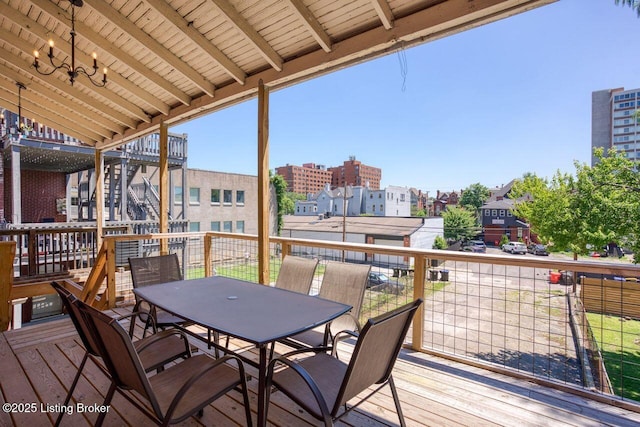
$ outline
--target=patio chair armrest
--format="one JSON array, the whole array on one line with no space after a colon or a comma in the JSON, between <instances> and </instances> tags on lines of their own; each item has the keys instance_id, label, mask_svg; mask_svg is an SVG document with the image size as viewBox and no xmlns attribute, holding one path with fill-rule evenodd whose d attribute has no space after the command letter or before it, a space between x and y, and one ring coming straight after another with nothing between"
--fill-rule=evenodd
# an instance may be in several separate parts
<instances>
[{"instance_id":1,"label":"patio chair armrest","mask_svg":"<svg viewBox=\"0 0 640 427\"><path fill-rule=\"evenodd\" d=\"M322 346L320 347L314 347L302 348L290 351L281 355L277 358L272 360L274 360L283 358L287 358L294 355L301 354L309 352L318 353L325 352L329 352L332 348L328 346Z\"/></svg>"},{"instance_id":2,"label":"patio chair armrest","mask_svg":"<svg viewBox=\"0 0 640 427\"><path fill-rule=\"evenodd\" d=\"M214 359L208 356L200 356L203 357L208 357L209 361L202 366L200 370L191 375L189 378L177 392L169 407L165 416L166 419L171 419L174 411L178 406L183 397L187 396L187 391L199 380L203 378L204 374L224 363L226 363L232 359L236 360L240 379L246 389L246 377L243 363L239 357L232 355L226 355L220 358Z\"/></svg>"},{"instance_id":3,"label":"patio chair armrest","mask_svg":"<svg viewBox=\"0 0 640 427\"><path fill-rule=\"evenodd\" d=\"M342 341L346 341L347 339L354 338L359 338L359 333L355 331L349 330L344 330L335 334L332 339L331 354L332 356L337 357L337 351L338 343Z\"/></svg>"},{"instance_id":4,"label":"patio chair armrest","mask_svg":"<svg viewBox=\"0 0 640 427\"><path fill-rule=\"evenodd\" d=\"M116 320L119 321L129 318L131 318L130 322L129 331L129 335L132 339L134 334L136 317L140 317L142 322L142 315L145 315L147 317L146 322L151 325L153 331L156 332L157 328L154 317L148 312L143 311L139 310L135 310L138 305L136 304L133 312L128 314L115 317Z\"/></svg>"},{"instance_id":5,"label":"patio chair armrest","mask_svg":"<svg viewBox=\"0 0 640 427\"><path fill-rule=\"evenodd\" d=\"M172 336L177 335L182 339L185 345L185 352L191 357L191 348L188 339L187 335L183 332L177 329L173 328L173 329L164 330L145 338L144 342L135 350L140 353L149 348L159 341L166 339Z\"/></svg>"},{"instance_id":6,"label":"patio chair armrest","mask_svg":"<svg viewBox=\"0 0 640 427\"><path fill-rule=\"evenodd\" d=\"M301 377L301 378L309 388L319 406L321 413L324 417L325 425L331 425L326 423L331 421L329 409L325 399L320 391L318 386L309 373L304 368L294 361L290 360L283 356L273 359L269 364L267 372L267 388L271 387L276 364L279 363L286 365L288 367L294 372ZM286 354L296 353L296 352L291 352ZM299 350L297 353L302 353Z\"/></svg>"}]
</instances>

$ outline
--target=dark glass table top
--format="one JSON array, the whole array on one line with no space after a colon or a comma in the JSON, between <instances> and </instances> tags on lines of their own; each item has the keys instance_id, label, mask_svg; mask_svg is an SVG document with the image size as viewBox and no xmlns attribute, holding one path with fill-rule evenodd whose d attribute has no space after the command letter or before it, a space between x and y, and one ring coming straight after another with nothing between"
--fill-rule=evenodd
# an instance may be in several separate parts
<instances>
[{"instance_id":1,"label":"dark glass table top","mask_svg":"<svg viewBox=\"0 0 640 427\"><path fill-rule=\"evenodd\" d=\"M220 276L173 282L133 289L139 297L156 306L195 323L258 345L263 345L324 324L349 311L350 306L312 296L297 293L268 286Z\"/></svg>"}]
</instances>

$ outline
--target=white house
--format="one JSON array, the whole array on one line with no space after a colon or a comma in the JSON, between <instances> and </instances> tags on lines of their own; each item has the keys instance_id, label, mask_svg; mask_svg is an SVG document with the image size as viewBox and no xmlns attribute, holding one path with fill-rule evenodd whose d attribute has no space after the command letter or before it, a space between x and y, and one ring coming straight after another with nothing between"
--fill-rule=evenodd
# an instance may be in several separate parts
<instances>
[{"instance_id":1,"label":"white house","mask_svg":"<svg viewBox=\"0 0 640 427\"><path fill-rule=\"evenodd\" d=\"M405 187L390 186L381 190L372 190L367 187L355 186L341 187L331 190L328 183L324 189L315 194L311 195L304 201L296 201L293 215L300 216L343 216L346 208L346 216L359 216L363 214L378 216L409 217L411 210L411 198L409 189Z\"/></svg>"}]
</instances>

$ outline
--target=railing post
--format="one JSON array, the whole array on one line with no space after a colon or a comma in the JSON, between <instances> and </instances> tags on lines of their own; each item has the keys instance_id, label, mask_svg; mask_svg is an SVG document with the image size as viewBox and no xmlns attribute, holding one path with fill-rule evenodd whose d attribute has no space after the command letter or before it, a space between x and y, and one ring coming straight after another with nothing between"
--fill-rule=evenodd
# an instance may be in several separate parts
<instances>
[{"instance_id":1,"label":"railing post","mask_svg":"<svg viewBox=\"0 0 640 427\"><path fill-rule=\"evenodd\" d=\"M413 296L414 300L418 298L424 298L424 287L426 279L427 258L423 255L416 254L414 258L414 294ZM416 350L421 349L423 345L424 315L424 306L422 306L416 313L413 320L412 339L412 348Z\"/></svg>"},{"instance_id":2,"label":"railing post","mask_svg":"<svg viewBox=\"0 0 640 427\"><path fill-rule=\"evenodd\" d=\"M204 253L205 273L205 277L212 277L212 261L211 254L212 240L212 236L206 233L204 240Z\"/></svg>"},{"instance_id":3,"label":"railing post","mask_svg":"<svg viewBox=\"0 0 640 427\"><path fill-rule=\"evenodd\" d=\"M282 244L281 242L281 259L284 259L284 257L291 254L291 249L292 245L291 244L287 242L283 242Z\"/></svg>"},{"instance_id":4,"label":"railing post","mask_svg":"<svg viewBox=\"0 0 640 427\"><path fill-rule=\"evenodd\" d=\"M14 274L13 269L13 262L15 257L16 247L16 243L13 241L2 241L0 244L0 331L4 331L7 330L11 322L12 306L10 299L11 291L13 284L13 278Z\"/></svg>"},{"instance_id":5,"label":"railing post","mask_svg":"<svg viewBox=\"0 0 640 427\"><path fill-rule=\"evenodd\" d=\"M106 267L107 285L106 294L108 306L110 308L115 308L116 302L116 279L115 281L116 267L115 239L109 238L104 240L104 244L106 248Z\"/></svg>"},{"instance_id":6,"label":"railing post","mask_svg":"<svg viewBox=\"0 0 640 427\"><path fill-rule=\"evenodd\" d=\"M38 274L38 247L36 242L37 238L36 230L32 229L28 231L28 240L27 244L28 250L28 258L27 275L31 275L30 276ZM20 275L24 274L21 270Z\"/></svg>"}]
</instances>

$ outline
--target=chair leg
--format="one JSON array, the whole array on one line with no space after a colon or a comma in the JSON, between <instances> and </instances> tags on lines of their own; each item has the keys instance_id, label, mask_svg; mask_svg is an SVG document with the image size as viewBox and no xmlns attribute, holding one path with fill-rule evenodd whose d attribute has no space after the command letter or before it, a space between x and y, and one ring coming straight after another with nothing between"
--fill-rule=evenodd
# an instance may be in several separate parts
<instances>
[{"instance_id":1,"label":"chair leg","mask_svg":"<svg viewBox=\"0 0 640 427\"><path fill-rule=\"evenodd\" d=\"M389 386L390 386L395 405L397 413L399 418L400 424L401 427L405 427L406 426L400 404L400 401L395 385L392 375L390 375L388 381Z\"/></svg>"},{"instance_id":2,"label":"chair leg","mask_svg":"<svg viewBox=\"0 0 640 427\"><path fill-rule=\"evenodd\" d=\"M89 356L90 355L86 352L78 368L78 370L70 387L64 402L62 406L66 407L70 401L74 390L80 377L85 364ZM61 410L58 416L54 425L56 427L60 425L62 418L66 411Z\"/></svg>"},{"instance_id":3,"label":"chair leg","mask_svg":"<svg viewBox=\"0 0 640 427\"><path fill-rule=\"evenodd\" d=\"M112 381L112 382L105 398L104 404L103 402L104 407L107 407L110 403L116 390L116 386L115 382ZM103 423L106 416L107 411L101 411L96 421L95 427L101 427Z\"/></svg>"}]
</instances>

